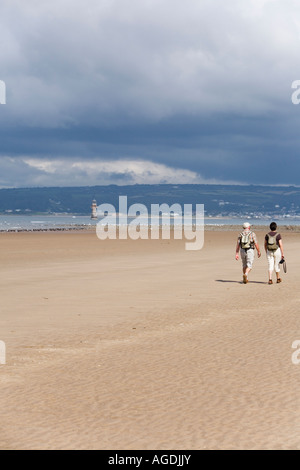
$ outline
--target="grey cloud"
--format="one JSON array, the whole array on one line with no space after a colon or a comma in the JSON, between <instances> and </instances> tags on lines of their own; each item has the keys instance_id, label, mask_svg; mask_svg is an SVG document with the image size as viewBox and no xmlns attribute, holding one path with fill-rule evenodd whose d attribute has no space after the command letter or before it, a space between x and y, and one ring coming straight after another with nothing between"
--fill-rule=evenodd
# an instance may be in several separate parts
<instances>
[{"instance_id":1,"label":"grey cloud","mask_svg":"<svg viewBox=\"0 0 300 470\"><path fill-rule=\"evenodd\" d=\"M109 161L71 159L43 159L20 157L17 158L5 157L0 160L0 187L7 187L11 186L18 187L36 186L50 186L55 182L54 186L85 186L109 184L146 184L151 183L155 184L162 183L194 183L215 182L206 180L197 173L183 168L179 168L175 169L162 164L144 160L125 160Z\"/></svg>"},{"instance_id":2,"label":"grey cloud","mask_svg":"<svg viewBox=\"0 0 300 470\"><path fill-rule=\"evenodd\" d=\"M118 0L107 2L90 1L86 4L76 1L29 2L4 1L1 11L1 23L5 26L2 39L6 46L0 56L10 92L13 119L34 125L65 126L81 123L81 117L91 125L96 117L102 125L110 120L139 117L155 120L181 113L233 112L262 113L284 103L286 98L285 91L291 80L291 66L297 63L299 26L294 15L300 12L300 6L288 0L284 5L278 1L251 2L251 9L245 1L235 0L228 2L191 0L187 6L178 1L161 1L143 2ZM11 50L12 58L7 51Z\"/></svg>"},{"instance_id":3,"label":"grey cloud","mask_svg":"<svg viewBox=\"0 0 300 470\"><path fill-rule=\"evenodd\" d=\"M291 82L300 77L300 69L298 65L300 24L296 20L300 12L300 5L296 1L256 0L250 2L243 0L191 0L186 4L178 0L90 0L84 3L74 0L44 2L12 0L3 0L0 7L1 75L7 86L7 104L0 107L0 155L16 157L56 158L107 161L143 159L147 162L163 164L169 168L189 170L205 179L244 181L244 167L248 165L248 182L294 182L300 166L294 156L300 142L294 130L300 125L300 109L291 104ZM34 167L28 167L28 184L39 180L51 184L51 177L34 173ZM282 172L275 172L284 153L287 164ZM127 172L107 178L131 179ZM1 176L3 182L8 174L9 164ZM274 162L274 170L268 171L271 156ZM17 169L11 166L11 172L18 179Z\"/></svg>"}]
</instances>

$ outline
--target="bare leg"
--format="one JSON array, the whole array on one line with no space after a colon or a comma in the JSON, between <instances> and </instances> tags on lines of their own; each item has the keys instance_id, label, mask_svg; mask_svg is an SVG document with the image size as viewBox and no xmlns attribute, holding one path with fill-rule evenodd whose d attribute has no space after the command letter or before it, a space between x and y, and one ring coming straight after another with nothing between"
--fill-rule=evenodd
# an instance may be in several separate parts
<instances>
[{"instance_id":1,"label":"bare leg","mask_svg":"<svg viewBox=\"0 0 300 470\"><path fill-rule=\"evenodd\" d=\"M248 274L250 273L251 269L252 268L246 267L244 268L243 269L243 282L244 284L248 283Z\"/></svg>"}]
</instances>

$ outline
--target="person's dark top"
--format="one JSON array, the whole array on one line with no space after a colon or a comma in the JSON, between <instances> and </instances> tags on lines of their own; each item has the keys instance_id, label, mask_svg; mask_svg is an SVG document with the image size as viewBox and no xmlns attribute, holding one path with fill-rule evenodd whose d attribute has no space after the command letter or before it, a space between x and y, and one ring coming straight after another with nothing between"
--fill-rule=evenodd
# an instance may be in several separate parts
<instances>
[{"instance_id":1,"label":"person's dark top","mask_svg":"<svg viewBox=\"0 0 300 470\"><path fill-rule=\"evenodd\" d=\"M283 239L282 238L280 234L275 231L270 231L267 235L266 233L265 239L268 243L268 235L272 236L273 238L277 233L276 239L276 243L279 247L279 240Z\"/></svg>"}]
</instances>

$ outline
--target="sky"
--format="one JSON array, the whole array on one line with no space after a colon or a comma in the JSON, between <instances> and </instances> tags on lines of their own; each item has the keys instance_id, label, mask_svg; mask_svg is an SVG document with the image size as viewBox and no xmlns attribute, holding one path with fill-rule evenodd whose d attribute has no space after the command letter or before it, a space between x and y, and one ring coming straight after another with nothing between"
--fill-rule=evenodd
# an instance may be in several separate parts
<instances>
[{"instance_id":1,"label":"sky","mask_svg":"<svg viewBox=\"0 0 300 470\"><path fill-rule=\"evenodd\" d=\"M300 79L300 2L296 0L104 0L50 0L0 0L0 79L5 85L5 104L0 104L0 187L75 186L112 184L195 183L300 185L300 105L292 102L293 82ZM4 91L0 86L0 101Z\"/></svg>"}]
</instances>

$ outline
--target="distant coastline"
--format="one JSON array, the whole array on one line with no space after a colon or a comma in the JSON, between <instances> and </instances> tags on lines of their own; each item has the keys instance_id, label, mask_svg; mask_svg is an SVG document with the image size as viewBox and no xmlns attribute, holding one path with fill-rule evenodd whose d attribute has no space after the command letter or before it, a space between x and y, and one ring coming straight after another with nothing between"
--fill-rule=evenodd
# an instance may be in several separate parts
<instances>
[{"instance_id":1,"label":"distant coastline","mask_svg":"<svg viewBox=\"0 0 300 470\"><path fill-rule=\"evenodd\" d=\"M182 205L187 204L204 204L206 216L225 220L225 218L255 218L259 219L268 217L276 219L287 218L300 218L300 187L292 186L277 186L247 185L243 186L233 185L183 184L155 184L153 185L135 185L119 186L115 185L83 187L59 187L0 189L0 215L5 216L11 215L50 216L89 216L91 212L91 204L94 199L98 205L105 203L118 207L118 200L120 196L126 196L128 200L128 205L139 203L144 205L150 210L152 204L178 204Z\"/></svg>"}]
</instances>

